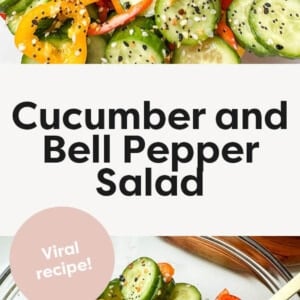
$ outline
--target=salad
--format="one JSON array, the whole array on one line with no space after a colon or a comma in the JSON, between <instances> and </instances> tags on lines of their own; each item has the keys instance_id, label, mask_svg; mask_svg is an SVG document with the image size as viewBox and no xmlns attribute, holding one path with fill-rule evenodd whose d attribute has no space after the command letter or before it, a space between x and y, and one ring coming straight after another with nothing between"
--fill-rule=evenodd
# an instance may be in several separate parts
<instances>
[{"instance_id":1,"label":"salad","mask_svg":"<svg viewBox=\"0 0 300 300\"><path fill-rule=\"evenodd\" d=\"M173 277L174 275L174 268L168 263L157 263L149 257L139 257L127 266L119 277L112 280L109 283L97 300L107 300L111 299L118 300L131 300L135 299L144 300L201 300L201 294L197 287L188 283L176 283ZM240 298L229 293L229 291L225 288L216 296L216 300L240 300Z\"/></svg>"},{"instance_id":2,"label":"salad","mask_svg":"<svg viewBox=\"0 0 300 300\"><path fill-rule=\"evenodd\" d=\"M300 0L294 0L0 0L0 15L14 37L16 47L22 54L22 63L69 63L74 64L97 63L124 64L159 64L163 63L186 64L203 64L218 63L235 64L240 62L245 50L259 56L277 56L291 59L300 58Z\"/></svg>"}]
</instances>

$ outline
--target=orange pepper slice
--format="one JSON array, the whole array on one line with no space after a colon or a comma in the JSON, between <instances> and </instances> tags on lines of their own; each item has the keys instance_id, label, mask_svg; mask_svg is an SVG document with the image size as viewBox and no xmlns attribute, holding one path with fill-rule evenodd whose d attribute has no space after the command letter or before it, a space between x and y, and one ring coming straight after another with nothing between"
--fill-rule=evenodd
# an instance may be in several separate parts
<instances>
[{"instance_id":1,"label":"orange pepper slice","mask_svg":"<svg viewBox=\"0 0 300 300\"><path fill-rule=\"evenodd\" d=\"M88 28L90 23L90 19L87 10L82 2L78 2L62 0L51 0L50 2L37 6L26 13L22 18L15 34L15 43L18 49L26 55L40 63L66 64L81 64L85 63L87 54L87 48L86 37ZM63 21L71 18L73 21L68 31L68 36L70 41L66 42L62 47L58 48L46 41L41 41L35 34L39 21L44 18L55 18L60 21Z\"/></svg>"},{"instance_id":2,"label":"orange pepper slice","mask_svg":"<svg viewBox=\"0 0 300 300\"><path fill-rule=\"evenodd\" d=\"M158 263L159 268L165 282L167 282L167 283L171 281L175 272L174 268L170 264L165 262L160 262L162 263Z\"/></svg>"}]
</instances>

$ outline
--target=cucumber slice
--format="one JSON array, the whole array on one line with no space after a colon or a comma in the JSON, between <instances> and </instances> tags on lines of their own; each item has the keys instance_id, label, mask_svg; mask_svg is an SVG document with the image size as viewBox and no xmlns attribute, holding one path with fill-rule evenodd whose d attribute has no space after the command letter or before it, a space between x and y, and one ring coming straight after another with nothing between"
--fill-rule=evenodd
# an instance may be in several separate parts
<instances>
[{"instance_id":1,"label":"cucumber slice","mask_svg":"<svg viewBox=\"0 0 300 300\"><path fill-rule=\"evenodd\" d=\"M140 257L127 266L124 271L122 275L123 278L121 291L123 296L127 300L137 300L135 299L144 300L153 300L156 296L157 288L159 284L161 276L159 268L157 264L151 258L145 257Z\"/></svg>"},{"instance_id":2,"label":"cucumber slice","mask_svg":"<svg viewBox=\"0 0 300 300\"><path fill-rule=\"evenodd\" d=\"M216 36L214 38L208 39L201 44L202 45L188 46L182 45L174 51L172 62L176 64L236 64L240 63L240 58L236 51L220 38Z\"/></svg>"},{"instance_id":3,"label":"cucumber slice","mask_svg":"<svg viewBox=\"0 0 300 300\"><path fill-rule=\"evenodd\" d=\"M166 299L162 297L163 295L163 293L165 289L166 283L165 283L161 274L158 274L159 278L156 289L153 296L152 295L152 300L163 300Z\"/></svg>"},{"instance_id":4,"label":"cucumber slice","mask_svg":"<svg viewBox=\"0 0 300 300\"><path fill-rule=\"evenodd\" d=\"M249 22L251 27L259 42L272 51L281 56L289 58L295 58L300 57L300 0L255 0L250 10L249 17Z\"/></svg>"},{"instance_id":5,"label":"cucumber slice","mask_svg":"<svg viewBox=\"0 0 300 300\"><path fill-rule=\"evenodd\" d=\"M169 299L170 296L174 287L175 287L175 282L173 278L170 282L164 284L164 285L162 289L162 293L156 298L159 300L164 300Z\"/></svg>"},{"instance_id":6,"label":"cucumber slice","mask_svg":"<svg viewBox=\"0 0 300 300\"><path fill-rule=\"evenodd\" d=\"M153 63L151 64L163 63L165 58L165 53L167 52L165 44L154 32L135 26L129 26L115 32L109 42L106 49L106 57L109 63L116 64L142 64Z\"/></svg>"},{"instance_id":7,"label":"cucumber slice","mask_svg":"<svg viewBox=\"0 0 300 300\"><path fill-rule=\"evenodd\" d=\"M7 9L14 5L14 4L18 2L18 0L0 0L0 12L4 12L7 13Z\"/></svg>"},{"instance_id":8,"label":"cucumber slice","mask_svg":"<svg viewBox=\"0 0 300 300\"><path fill-rule=\"evenodd\" d=\"M173 289L171 294L168 300L201 300L201 294L198 289L194 286L186 283L177 283Z\"/></svg>"},{"instance_id":9,"label":"cucumber slice","mask_svg":"<svg viewBox=\"0 0 300 300\"><path fill-rule=\"evenodd\" d=\"M251 52L255 53L256 55L261 56L271 55L270 51L267 49L257 41L255 36L251 30L248 20L250 10L253 0L233 0L230 5L227 11L227 21L234 34L240 45Z\"/></svg>"},{"instance_id":10,"label":"cucumber slice","mask_svg":"<svg viewBox=\"0 0 300 300\"><path fill-rule=\"evenodd\" d=\"M157 0L155 8L155 17L158 28L169 42L176 43L177 45L181 44L188 45L194 45L214 35L214 31L216 24L220 17L220 4L214 0Z\"/></svg>"},{"instance_id":11,"label":"cucumber slice","mask_svg":"<svg viewBox=\"0 0 300 300\"><path fill-rule=\"evenodd\" d=\"M124 299L121 293L121 284L119 279L114 279L110 281L106 288L103 292L97 299L98 300L108 300L112 299L117 300L122 300Z\"/></svg>"},{"instance_id":12,"label":"cucumber slice","mask_svg":"<svg viewBox=\"0 0 300 300\"><path fill-rule=\"evenodd\" d=\"M48 0L32 0L30 4L25 10L18 13L11 12L13 13L10 16L9 14L6 20L7 24L7 25L9 29L12 34L16 34L15 33L20 22L24 14L32 8L44 3L48 2Z\"/></svg>"},{"instance_id":13,"label":"cucumber slice","mask_svg":"<svg viewBox=\"0 0 300 300\"><path fill-rule=\"evenodd\" d=\"M104 37L102 36L88 36L87 39L87 55L86 64L98 64L105 63L106 61L105 55L105 51L107 43Z\"/></svg>"},{"instance_id":14,"label":"cucumber slice","mask_svg":"<svg viewBox=\"0 0 300 300\"><path fill-rule=\"evenodd\" d=\"M100 22L99 19L99 14L98 9L99 7L94 3L91 4L87 6L86 7L87 10L90 18L91 18L91 22Z\"/></svg>"},{"instance_id":15,"label":"cucumber slice","mask_svg":"<svg viewBox=\"0 0 300 300\"><path fill-rule=\"evenodd\" d=\"M21 0L16 3L16 4L12 6L8 9L7 10L7 14L10 15L16 14L24 11L28 8L33 1L34 0Z\"/></svg>"}]
</instances>

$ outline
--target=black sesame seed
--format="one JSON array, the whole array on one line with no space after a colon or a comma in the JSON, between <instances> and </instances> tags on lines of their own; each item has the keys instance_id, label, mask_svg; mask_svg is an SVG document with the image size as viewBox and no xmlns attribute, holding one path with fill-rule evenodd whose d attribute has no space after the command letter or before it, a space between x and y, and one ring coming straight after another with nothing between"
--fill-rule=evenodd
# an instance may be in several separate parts
<instances>
[{"instance_id":1,"label":"black sesame seed","mask_svg":"<svg viewBox=\"0 0 300 300\"><path fill-rule=\"evenodd\" d=\"M283 50L284 48L282 45L278 44L276 46L277 51L278 50Z\"/></svg>"}]
</instances>

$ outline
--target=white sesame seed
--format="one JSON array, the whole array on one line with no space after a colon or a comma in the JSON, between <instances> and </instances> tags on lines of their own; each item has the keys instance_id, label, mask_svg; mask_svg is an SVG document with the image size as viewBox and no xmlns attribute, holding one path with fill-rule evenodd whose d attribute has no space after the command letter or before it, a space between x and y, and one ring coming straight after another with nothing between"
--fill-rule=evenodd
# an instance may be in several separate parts
<instances>
[{"instance_id":1,"label":"white sesame seed","mask_svg":"<svg viewBox=\"0 0 300 300\"><path fill-rule=\"evenodd\" d=\"M214 9L212 9L211 8L210 13L214 15L215 14L218 12Z\"/></svg>"},{"instance_id":2,"label":"white sesame seed","mask_svg":"<svg viewBox=\"0 0 300 300\"><path fill-rule=\"evenodd\" d=\"M112 44L111 42L111 47L114 48L118 45L116 44L118 43L114 42Z\"/></svg>"},{"instance_id":3,"label":"white sesame seed","mask_svg":"<svg viewBox=\"0 0 300 300\"><path fill-rule=\"evenodd\" d=\"M20 43L18 46L19 51L23 52L26 48L25 44L24 43Z\"/></svg>"},{"instance_id":4,"label":"white sesame seed","mask_svg":"<svg viewBox=\"0 0 300 300\"><path fill-rule=\"evenodd\" d=\"M180 25L183 26L184 26L188 23L187 19L184 19L180 21Z\"/></svg>"},{"instance_id":5,"label":"white sesame seed","mask_svg":"<svg viewBox=\"0 0 300 300\"><path fill-rule=\"evenodd\" d=\"M134 33L134 29L130 29L129 32L130 35L133 35Z\"/></svg>"},{"instance_id":6,"label":"white sesame seed","mask_svg":"<svg viewBox=\"0 0 300 300\"><path fill-rule=\"evenodd\" d=\"M149 35L146 31L142 31L142 36L145 37L149 36Z\"/></svg>"},{"instance_id":7,"label":"white sesame seed","mask_svg":"<svg viewBox=\"0 0 300 300\"><path fill-rule=\"evenodd\" d=\"M75 56L80 56L81 52L78 50L75 51Z\"/></svg>"},{"instance_id":8,"label":"white sesame seed","mask_svg":"<svg viewBox=\"0 0 300 300\"><path fill-rule=\"evenodd\" d=\"M35 45L37 43L37 39L33 38L32 41L32 45Z\"/></svg>"},{"instance_id":9,"label":"white sesame seed","mask_svg":"<svg viewBox=\"0 0 300 300\"><path fill-rule=\"evenodd\" d=\"M182 32L182 35L185 37L183 38L188 38L188 33L189 32L186 31Z\"/></svg>"},{"instance_id":10,"label":"white sesame seed","mask_svg":"<svg viewBox=\"0 0 300 300\"><path fill-rule=\"evenodd\" d=\"M79 13L81 16L85 14L86 13L86 9L81 9L79 12Z\"/></svg>"},{"instance_id":11,"label":"white sesame seed","mask_svg":"<svg viewBox=\"0 0 300 300\"><path fill-rule=\"evenodd\" d=\"M103 64L108 63L108 60L106 58L102 57L100 58L102 59L100 59L102 63L105 63Z\"/></svg>"},{"instance_id":12,"label":"white sesame seed","mask_svg":"<svg viewBox=\"0 0 300 300\"><path fill-rule=\"evenodd\" d=\"M199 16L195 16L194 19L195 22L197 22L201 21L201 18Z\"/></svg>"},{"instance_id":13,"label":"white sesame seed","mask_svg":"<svg viewBox=\"0 0 300 300\"><path fill-rule=\"evenodd\" d=\"M198 38L199 38L197 34L193 33L191 35L193 39L198 40Z\"/></svg>"}]
</instances>

